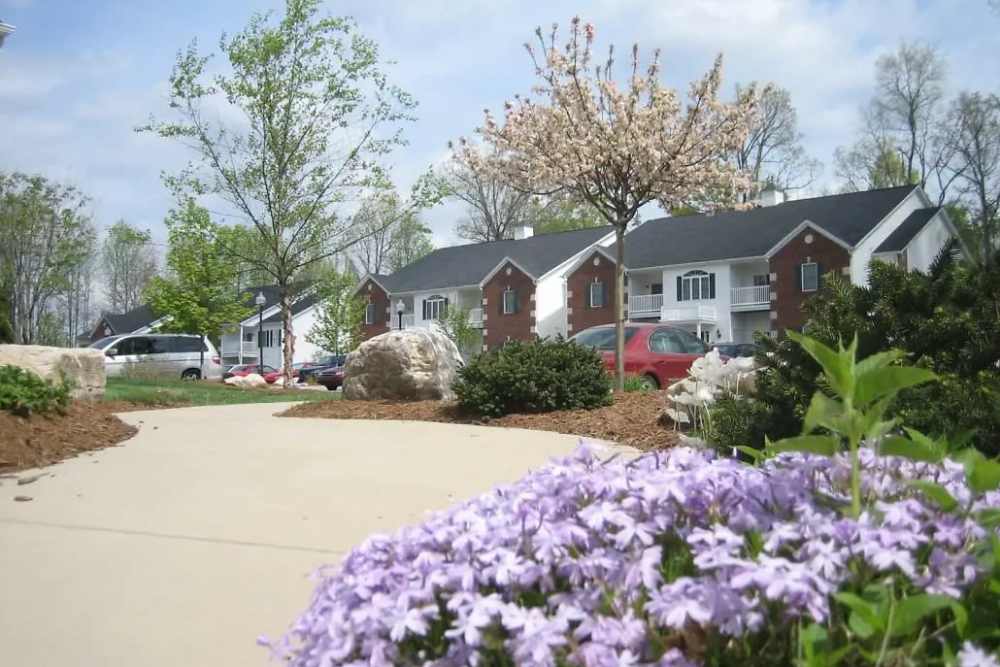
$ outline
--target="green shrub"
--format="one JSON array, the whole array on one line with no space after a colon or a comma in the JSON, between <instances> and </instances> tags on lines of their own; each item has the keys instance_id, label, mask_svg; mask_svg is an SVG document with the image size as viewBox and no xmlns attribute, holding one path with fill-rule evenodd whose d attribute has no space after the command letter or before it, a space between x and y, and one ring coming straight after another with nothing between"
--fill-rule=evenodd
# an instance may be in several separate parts
<instances>
[{"instance_id":1,"label":"green shrub","mask_svg":"<svg viewBox=\"0 0 1000 667\"><path fill-rule=\"evenodd\" d=\"M565 409L594 408L608 404L611 399L611 382L601 358L594 350L557 337L526 343L514 341L501 348L481 354L460 370L455 389L460 406L467 411L486 416L501 416L508 413L541 412Z\"/></svg>"},{"instance_id":2,"label":"green shrub","mask_svg":"<svg viewBox=\"0 0 1000 667\"><path fill-rule=\"evenodd\" d=\"M46 413L54 411L62 412L69 403L71 387L65 380L57 384L44 380L32 372L13 365L0 366L0 408L26 417L32 413Z\"/></svg>"},{"instance_id":3,"label":"green shrub","mask_svg":"<svg viewBox=\"0 0 1000 667\"><path fill-rule=\"evenodd\" d=\"M766 407L758 401L751 398L723 395L716 399L710 410L711 419L706 420L706 426L702 435L705 441L727 453L740 446L752 446L763 442L766 431L762 430L762 424L766 423L768 412Z\"/></svg>"},{"instance_id":4,"label":"green shrub","mask_svg":"<svg viewBox=\"0 0 1000 667\"><path fill-rule=\"evenodd\" d=\"M626 375L624 379L624 391L629 392L641 392L654 390L653 388L646 379L638 375Z\"/></svg>"}]
</instances>

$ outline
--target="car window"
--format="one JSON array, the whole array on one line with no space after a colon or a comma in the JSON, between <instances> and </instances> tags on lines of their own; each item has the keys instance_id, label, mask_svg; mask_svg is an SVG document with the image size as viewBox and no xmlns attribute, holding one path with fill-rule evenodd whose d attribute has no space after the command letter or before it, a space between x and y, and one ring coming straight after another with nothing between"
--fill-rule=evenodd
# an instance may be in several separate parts
<instances>
[{"instance_id":1,"label":"car window","mask_svg":"<svg viewBox=\"0 0 1000 667\"><path fill-rule=\"evenodd\" d=\"M615 346L615 328L596 328L594 329L586 330L572 337L573 341L580 345L590 347L599 350L614 350ZM636 327L625 327L625 343L627 344L635 335L638 330Z\"/></svg>"},{"instance_id":2,"label":"car window","mask_svg":"<svg viewBox=\"0 0 1000 667\"><path fill-rule=\"evenodd\" d=\"M166 354L174 351L173 342L173 336L158 336L148 338L149 344L149 354Z\"/></svg>"},{"instance_id":3,"label":"car window","mask_svg":"<svg viewBox=\"0 0 1000 667\"><path fill-rule=\"evenodd\" d=\"M115 342L122 338L121 336L111 336L102 338L90 344L89 347L94 349L103 350L107 348L112 346L114 342Z\"/></svg>"},{"instance_id":4,"label":"car window","mask_svg":"<svg viewBox=\"0 0 1000 667\"><path fill-rule=\"evenodd\" d=\"M187 336L177 336L173 338L172 352L198 352L203 351L202 341L198 338Z\"/></svg>"},{"instance_id":5,"label":"car window","mask_svg":"<svg viewBox=\"0 0 1000 667\"><path fill-rule=\"evenodd\" d=\"M685 353L694 354L703 354L708 350L707 345L700 339L696 336L688 332L680 330L673 331L678 337L681 347Z\"/></svg>"},{"instance_id":6,"label":"car window","mask_svg":"<svg viewBox=\"0 0 1000 667\"><path fill-rule=\"evenodd\" d=\"M118 355L126 355L135 354L135 338L125 338L117 341L112 347L116 349Z\"/></svg>"},{"instance_id":7,"label":"car window","mask_svg":"<svg viewBox=\"0 0 1000 667\"><path fill-rule=\"evenodd\" d=\"M651 352L662 354L674 353L675 354L684 353L685 349L675 331L668 329L658 329L649 337L649 348Z\"/></svg>"}]
</instances>

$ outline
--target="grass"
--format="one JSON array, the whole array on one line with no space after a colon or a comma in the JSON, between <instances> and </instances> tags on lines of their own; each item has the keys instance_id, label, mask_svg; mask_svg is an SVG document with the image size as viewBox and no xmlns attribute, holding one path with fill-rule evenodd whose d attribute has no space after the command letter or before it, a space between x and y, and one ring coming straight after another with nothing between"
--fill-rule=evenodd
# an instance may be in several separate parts
<instances>
[{"instance_id":1,"label":"grass","mask_svg":"<svg viewBox=\"0 0 1000 667\"><path fill-rule=\"evenodd\" d=\"M321 401L339 398L339 392L302 390L248 389L234 388L216 380L195 381L143 378L117 378L108 378L104 397L105 401L124 401L152 407L221 405L299 401Z\"/></svg>"}]
</instances>

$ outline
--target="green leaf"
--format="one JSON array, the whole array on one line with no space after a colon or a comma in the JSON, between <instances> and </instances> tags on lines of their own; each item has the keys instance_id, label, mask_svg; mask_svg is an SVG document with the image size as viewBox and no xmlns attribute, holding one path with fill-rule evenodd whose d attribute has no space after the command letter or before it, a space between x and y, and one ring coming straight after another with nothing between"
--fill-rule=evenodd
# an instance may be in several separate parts
<instances>
[{"instance_id":1,"label":"green leaf","mask_svg":"<svg viewBox=\"0 0 1000 667\"><path fill-rule=\"evenodd\" d=\"M851 610L851 625L856 634L866 639L876 631L884 631L884 621L880 618L875 605L850 592L841 592L834 595L836 600ZM854 616L858 617L857 621L853 620Z\"/></svg>"},{"instance_id":2,"label":"green leaf","mask_svg":"<svg viewBox=\"0 0 1000 667\"><path fill-rule=\"evenodd\" d=\"M844 411L843 406L840 402L830 398L818 390L813 396L804 419L803 432L812 432L817 426L842 433L846 430L843 423Z\"/></svg>"},{"instance_id":3,"label":"green leaf","mask_svg":"<svg viewBox=\"0 0 1000 667\"><path fill-rule=\"evenodd\" d=\"M786 335L798 344L819 363L833 390L842 397L848 397L852 392L851 363L844 363L844 357L822 343L810 337L788 330Z\"/></svg>"},{"instance_id":4,"label":"green leaf","mask_svg":"<svg viewBox=\"0 0 1000 667\"><path fill-rule=\"evenodd\" d=\"M854 395L855 402L860 407L886 396L891 396L906 388L931 381L936 379L936 375L930 370L914 367L894 366L875 370L857 379Z\"/></svg>"},{"instance_id":5,"label":"green leaf","mask_svg":"<svg viewBox=\"0 0 1000 667\"><path fill-rule=\"evenodd\" d=\"M952 598L943 595L925 594L918 594L901 600L896 606L890 636L895 637L905 636L912 633L917 629L924 618L937 612L951 607L954 602Z\"/></svg>"},{"instance_id":6,"label":"green leaf","mask_svg":"<svg viewBox=\"0 0 1000 667\"><path fill-rule=\"evenodd\" d=\"M930 462L939 462L943 457L936 451L927 447L921 443L899 436L890 436L883 439L879 445L878 450L880 454L890 456L898 456L910 459L915 461Z\"/></svg>"},{"instance_id":7,"label":"green leaf","mask_svg":"<svg viewBox=\"0 0 1000 667\"><path fill-rule=\"evenodd\" d=\"M778 452L800 452L809 453L827 456L833 456L839 449L840 441L836 438L832 436L816 435L805 435L783 439L773 443L774 450Z\"/></svg>"},{"instance_id":8,"label":"green leaf","mask_svg":"<svg viewBox=\"0 0 1000 667\"><path fill-rule=\"evenodd\" d=\"M855 371L857 377L859 378L869 373L888 366L893 362L905 356L905 352L898 349L892 349L890 350L876 353L867 357L856 364Z\"/></svg>"},{"instance_id":9,"label":"green leaf","mask_svg":"<svg viewBox=\"0 0 1000 667\"><path fill-rule=\"evenodd\" d=\"M977 519L981 526L988 529L994 529L1000 526L1000 508L988 508L978 512Z\"/></svg>"},{"instance_id":10,"label":"green leaf","mask_svg":"<svg viewBox=\"0 0 1000 667\"><path fill-rule=\"evenodd\" d=\"M967 480L971 488L977 493L982 493L994 490L1000 487L1000 462L983 458L974 462L971 467L971 473L968 467L966 468Z\"/></svg>"},{"instance_id":11,"label":"green leaf","mask_svg":"<svg viewBox=\"0 0 1000 667\"><path fill-rule=\"evenodd\" d=\"M745 445L735 446L736 450L746 455L756 464L757 464L766 459L766 455L764 451Z\"/></svg>"},{"instance_id":12,"label":"green leaf","mask_svg":"<svg viewBox=\"0 0 1000 667\"><path fill-rule=\"evenodd\" d=\"M947 512L953 511L958 505L958 501L949 493L945 487L939 484L923 480L912 480L907 482L907 486L920 490L925 495L939 505L941 509Z\"/></svg>"}]
</instances>

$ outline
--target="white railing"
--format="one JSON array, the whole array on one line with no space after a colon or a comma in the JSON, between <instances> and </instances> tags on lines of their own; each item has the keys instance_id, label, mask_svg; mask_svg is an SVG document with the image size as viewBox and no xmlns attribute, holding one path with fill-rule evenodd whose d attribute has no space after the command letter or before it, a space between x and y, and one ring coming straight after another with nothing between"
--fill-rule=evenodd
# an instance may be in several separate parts
<instances>
[{"instance_id":1,"label":"white railing","mask_svg":"<svg viewBox=\"0 0 1000 667\"><path fill-rule=\"evenodd\" d=\"M392 320L392 329L408 329L414 327L414 313L403 313L402 318L402 327L400 327L400 317L398 313L394 313Z\"/></svg>"},{"instance_id":2,"label":"white railing","mask_svg":"<svg viewBox=\"0 0 1000 667\"><path fill-rule=\"evenodd\" d=\"M631 317L641 313L650 313L659 314L663 304L663 294L645 294L641 295L633 295L629 297L628 311Z\"/></svg>"},{"instance_id":3,"label":"white railing","mask_svg":"<svg viewBox=\"0 0 1000 667\"><path fill-rule=\"evenodd\" d=\"M762 286L736 287L731 289L731 305L735 306L752 305L765 305L770 303L770 285L760 285Z\"/></svg>"},{"instance_id":4,"label":"white railing","mask_svg":"<svg viewBox=\"0 0 1000 667\"><path fill-rule=\"evenodd\" d=\"M717 312L714 306L697 305L689 307L680 308L664 309L662 313L662 318L664 321L685 322L717 322Z\"/></svg>"},{"instance_id":5,"label":"white railing","mask_svg":"<svg viewBox=\"0 0 1000 667\"><path fill-rule=\"evenodd\" d=\"M252 356L256 357L259 350L257 340L251 342L245 341L242 342L242 354L245 356Z\"/></svg>"},{"instance_id":6,"label":"white railing","mask_svg":"<svg viewBox=\"0 0 1000 667\"><path fill-rule=\"evenodd\" d=\"M469 310L469 323L472 327L479 328L483 328L483 312L481 308L474 308Z\"/></svg>"}]
</instances>

